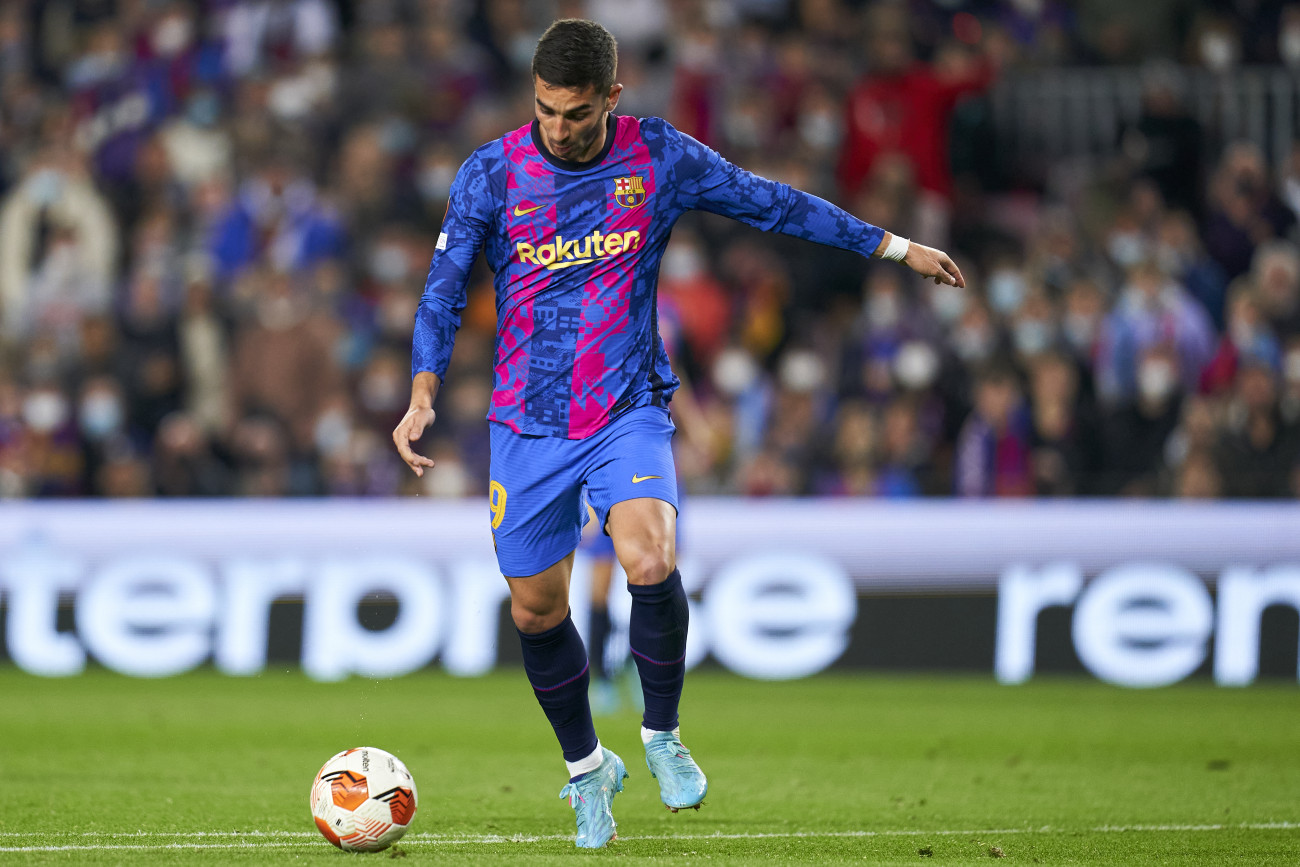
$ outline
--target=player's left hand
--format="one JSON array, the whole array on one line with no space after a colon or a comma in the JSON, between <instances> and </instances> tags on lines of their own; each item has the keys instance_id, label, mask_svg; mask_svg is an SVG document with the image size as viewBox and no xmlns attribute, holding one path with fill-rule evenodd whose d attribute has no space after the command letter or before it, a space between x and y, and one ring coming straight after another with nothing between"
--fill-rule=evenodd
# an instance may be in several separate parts
<instances>
[{"instance_id":1,"label":"player's left hand","mask_svg":"<svg viewBox=\"0 0 1300 867\"><path fill-rule=\"evenodd\" d=\"M924 277L933 279L936 284L944 283L964 288L966 283L959 269L948 254L940 250L922 245L912 241L903 262L913 270Z\"/></svg>"}]
</instances>

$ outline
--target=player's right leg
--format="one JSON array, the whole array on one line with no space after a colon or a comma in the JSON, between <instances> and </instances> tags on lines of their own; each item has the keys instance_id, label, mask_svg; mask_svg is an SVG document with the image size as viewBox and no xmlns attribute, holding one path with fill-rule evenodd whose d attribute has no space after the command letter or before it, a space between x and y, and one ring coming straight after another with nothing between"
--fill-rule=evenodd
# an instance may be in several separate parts
<instances>
[{"instance_id":1,"label":"player's right leg","mask_svg":"<svg viewBox=\"0 0 1300 867\"><path fill-rule=\"evenodd\" d=\"M589 670L586 650L570 614L568 602L570 576L581 526L580 482L571 478L571 448L564 439L520 437L498 425L491 425L492 443L491 515L498 562L511 590L511 615L519 634L525 670L536 697L559 740L570 780L561 793L576 811L579 847L599 848L613 838L615 829L610 806L626 774L620 759L601 746L594 730L588 698Z\"/></svg>"},{"instance_id":2,"label":"player's right leg","mask_svg":"<svg viewBox=\"0 0 1300 867\"><path fill-rule=\"evenodd\" d=\"M586 651L568 610L568 588L573 560L573 554L534 577L507 577L511 590L511 615L519 632L526 671L537 698L553 728L562 748L570 779L559 794L574 808L577 826L575 845L585 848L601 848L614 838L616 827L611 808L614 796L622 790L627 773L620 757L600 745L595 733L588 698L589 675Z\"/></svg>"}]
</instances>

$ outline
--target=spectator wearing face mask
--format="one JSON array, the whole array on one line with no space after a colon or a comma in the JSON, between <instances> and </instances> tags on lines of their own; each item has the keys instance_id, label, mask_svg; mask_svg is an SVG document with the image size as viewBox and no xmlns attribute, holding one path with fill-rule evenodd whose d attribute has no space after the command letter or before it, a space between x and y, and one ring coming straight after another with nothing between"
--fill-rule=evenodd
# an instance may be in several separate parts
<instances>
[{"instance_id":1,"label":"spectator wearing face mask","mask_svg":"<svg viewBox=\"0 0 1300 867\"><path fill-rule=\"evenodd\" d=\"M105 464L114 453L138 450L146 446L146 442L134 442L129 430L124 392L121 383L111 376L98 376L88 380L82 385L76 411L76 421L81 439L81 447L85 457L83 490L96 490L96 479Z\"/></svg>"},{"instance_id":2,"label":"spectator wearing face mask","mask_svg":"<svg viewBox=\"0 0 1300 867\"><path fill-rule=\"evenodd\" d=\"M1133 400L1140 390L1138 379L1138 363L1151 347L1162 346L1170 348L1181 390L1194 390L1202 371L1214 353L1215 336L1207 314L1182 286L1165 275L1154 261L1147 259L1129 269L1127 281L1113 310L1103 324L1098 345L1096 371L1098 397L1109 407Z\"/></svg>"},{"instance_id":3,"label":"spectator wearing face mask","mask_svg":"<svg viewBox=\"0 0 1300 867\"><path fill-rule=\"evenodd\" d=\"M1051 298L1041 287L1035 287L1016 311L1011 320L1011 337L1017 361L1022 369L1028 370L1036 360L1055 348L1058 340L1057 322L1059 318Z\"/></svg>"},{"instance_id":4,"label":"spectator wearing face mask","mask_svg":"<svg viewBox=\"0 0 1300 867\"><path fill-rule=\"evenodd\" d=\"M23 495L35 497L64 497L84 494L84 459L77 433L71 403L65 389L54 383L50 382L31 386L22 398L21 411L22 427L18 434L17 450L21 466Z\"/></svg>"}]
</instances>

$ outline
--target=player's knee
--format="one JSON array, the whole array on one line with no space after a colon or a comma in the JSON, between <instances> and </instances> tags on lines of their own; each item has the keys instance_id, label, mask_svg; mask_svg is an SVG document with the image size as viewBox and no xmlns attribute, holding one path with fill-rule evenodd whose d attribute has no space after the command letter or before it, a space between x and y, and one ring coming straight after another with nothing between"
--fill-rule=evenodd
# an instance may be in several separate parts
<instances>
[{"instance_id":1,"label":"player's knee","mask_svg":"<svg viewBox=\"0 0 1300 867\"><path fill-rule=\"evenodd\" d=\"M630 583L636 585L648 585L660 583L665 580L675 567L675 552L671 544L662 544L639 549L635 554L622 563Z\"/></svg>"},{"instance_id":2,"label":"player's knee","mask_svg":"<svg viewBox=\"0 0 1300 867\"><path fill-rule=\"evenodd\" d=\"M524 634L537 634L553 628L563 622L568 612L567 605L546 604L540 601L512 600L511 611L513 621L517 629Z\"/></svg>"}]
</instances>

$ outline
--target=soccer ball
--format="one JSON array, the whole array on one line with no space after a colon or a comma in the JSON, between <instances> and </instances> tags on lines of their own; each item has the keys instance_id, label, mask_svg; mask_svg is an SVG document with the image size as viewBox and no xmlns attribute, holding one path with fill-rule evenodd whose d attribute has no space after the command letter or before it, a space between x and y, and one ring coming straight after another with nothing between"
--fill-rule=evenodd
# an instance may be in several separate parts
<instances>
[{"instance_id":1,"label":"soccer ball","mask_svg":"<svg viewBox=\"0 0 1300 867\"><path fill-rule=\"evenodd\" d=\"M386 751L371 747L362 747L339 752L324 764L313 781L310 797L311 809L317 827L327 840L343 850L370 852L386 849L405 834L417 809L418 797L413 778L403 763Z\"/></svg>"}]
</instances>

